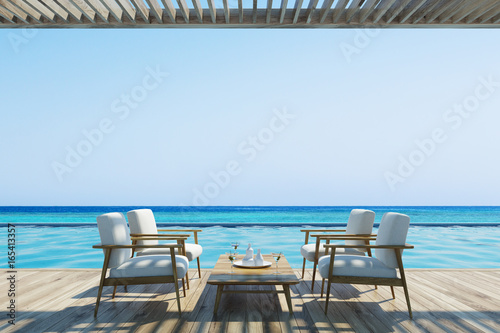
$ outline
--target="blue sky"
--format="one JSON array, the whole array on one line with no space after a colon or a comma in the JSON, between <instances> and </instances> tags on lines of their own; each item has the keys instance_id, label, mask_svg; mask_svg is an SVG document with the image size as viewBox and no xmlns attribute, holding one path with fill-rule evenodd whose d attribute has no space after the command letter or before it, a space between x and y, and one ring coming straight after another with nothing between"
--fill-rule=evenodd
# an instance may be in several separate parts
<instances>
[{"instance_id":1,"label":"blue sky","mask_svg":"<svg viewBox=\"0 0 500 333\"><path fill-rule=\"evenodd\" d=\"M500 114L500 31L496 30L255 30L143 30L0 30L0 66L1 122L0 205L477 205L499 205L498 151Z\"/></svg>"}]
</instances>

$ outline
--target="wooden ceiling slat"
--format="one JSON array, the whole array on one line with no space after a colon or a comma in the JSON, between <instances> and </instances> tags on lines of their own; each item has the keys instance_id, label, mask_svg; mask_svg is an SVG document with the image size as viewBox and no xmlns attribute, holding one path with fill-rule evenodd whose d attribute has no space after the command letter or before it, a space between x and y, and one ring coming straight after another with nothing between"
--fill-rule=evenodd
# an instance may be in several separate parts
<instances>
[{"instance_id":1,"label":"wooden ceiling slat","mask_svg":"<svg viewBox=\"0 0 500 333\"><path fill-rule=\"evenodd\" d=\"M78 3L77 4L76 0L67 0L76 8L91 22L95 24L96 22L94 18L95 18L95 13L85 2L81 1Z\"/></svg>"},{"instance_id":2,"label":"wooden ceiling slat","mask_svg":"<svg viewBox=\"0 0 500 333\"><path fill-rule=\"evenodd\" d=\"M252 23L255 24L256 24L257 16L257 0L253 0L252 17Z\"/></svg>"},{"instance_id":3,"label":"wooden ceiling slat","mask_svg":"<svg viewBox=\"0 0 500 333\"><path fill-rule=\"evenodd\" d=\"M376 24L388 11L393 5L396 1L397 0L385 0L380 3L375 12L374 15L373 23Z\"/></svg>"},{"instance_id":4,"label":"wooden ceiling slat","mask_svg":"<svg viewBox=\"0 0 500 333\"><path fill-rule=\"evenodd\" d=\"M146 23L150 23L149 18L149 9L144 7L144 3L141 2L141 0L129 0L132 4L135 10L135 15L131 19L132 23L137 23L136 18L138 14ZM123 7L122 10L123 8L126 13L126 11Z\"/></svg>"},{"instance_id":5,"label":"wooden ceiling slat","mask_svg":"<svg viewBox=\"0 0 500 333\"><path fill-rule=\"evenodd\" d=\"M495 24L500 22L500 15L499 15L495 18L493 18L493 23Z\"/></svg>"},{"instance_id":6,"label":"wooden ceiling slat","mask_svg":"<svg viewBox=\"0 0 500 333\"><path fill-rule=\"evenodd\" d=\"M14 20L14 15L13 15L7 11L1 6L0 7L0 17L4 19L13 24L17 24Z\"/></svg>"},{"instance_id":7,"label":"wooden ceiling slat","mask_svg":"<svg viewBox=\"0 0 500 333\"><path fill-rule=\"evenodd\" d=\"M215 24L216 22L216 9L215 5L214 0L207 0L208 6L209 6L209 10L212 22L213 23Z\"/></svg>"},{"instance_id":8,"label":"wooden ceiling slat","mask_svg":"<svg viewBox=\"0 0 500 333\"><path fill-rule=\"evenodd\" d=\"M272 5L273 1L271 0L267 0L266 13L266 23L268 24L270 23L271 15Z\"/></svg>"},{"instance_id":9,"label":"wooden ceiling slat","mask_svg":"<svg viewBox=\"0 0 500 333\"><path fill-rule=\"evenodd\" d=\"M300 12L303 2L303 0L296 0L294 7L293 16L293 24L297 23Z\"/></svg>"},{"instance_id":10,"label":"wooden ceiling slat","mask_svg":"<svg viewBox=\"0 0 500 333\"><path fill-rule=\"evenodd\" d=\"M238 10L239 22L240 24L243 23L243 7L242 0L238 0Z\"/></svg>"},{"instance_id":11,"label":"wooden ceiling slat","mask_svg":"<svg viewBox=\"0 0 500 333\"><path fill-rule=\"evenodd\" d=\"M162 24L163 22L163 11L157 0L146 0L147 5L148 3L149 8L149 12L152 13L155 18L159 24Z\"/></svg>"},{"instance_id":12,"label":"wooden ceiling slat","mask_svg":"<svg viewBox=\"0 0 500 333\"><path fill-rule=\"evenodd\" d=\"M499 2L496 0L492 0L489 5L482 7L478 8L477 10L470 14L466 21L467 24L471 23L489 11L493 9L498 6L500 6L500 2Z\"/></svg>"},{"instance_id":13,"label":"wooden ceiling slat","mask_svg":"<svg viewBox=\"0 0 500 333\"><path fill-rule=\"evenodd\" d=\"M415 24L417 23L432 12L439 4L441 0L428 0L425 4L424 6L423 6L414 14L413 19L413 23Z\"/></svg>"},{"instance_id":14,"label":"wooden ceiling slat","mask_svg":"<svg viewBox=\"0 0 500 333\"><path fill-rule=\"evenodd\" d=\"M466 2L470 0L458 0L453 4L455 5L451 7L442 14L439 18L439 23L443 23L447 21L452 17L460 10L461 6L466 4L468 3Z\"/></svg>"},{"instance_id":15,"label":"wooden ceiling slat","mask_svg":"<svg viewBox=\"0 0 500 333\"><path fill-rule=\"evenodd\" d=\"M129 0L114 0L120 7L125 13L126 16L131 20L135 20L136 14L136 10ZM143 5L142 1L141 4Z\"/></svg>"},{"instance_id":16,"label":"wooden ceiling slat","mask_svg":"<svg viewBox=\"0 0 500 333\"><path fill-rule=\"evenodd\" d=\"M360 19L359 21L361 24L365 22L366 20L372 13L375 9L377 4L381 3L380 2L379 0L369 0L364 4L362 8L360 8Z\"/></svg>"},{"instance_id":17,"label":"wooden ceiling slat","mask_svg":"<svg viewBox=\"0 0 500 333\"><path fill-rule=\"evenodd\" d=\"M433 11L431 12L429 16L426 20L426 23L429 24L431 23L437 18L444 12L448 9L452 7L453 7L454 3L453 1L448 1L443 3L439 1L439 5L435 7Z\"/></svg>"},{"instance_id":18,"label":"wooden ceiling slat","mask_svg":"<svg viewBox=\"0 0 500 333\"><path fill-rule=\"evenodd\" d=\"M81 16L82 18L82 16L81 12L75 9L78 13L74 13L74 12L71 8L70 10L69 1L65 3L64 4L63 0L53 0L53 1L66 11L68 12L69 16L70 16L77 21L81 23L82 23Z\"/></svg>"},{"instance_id":19,"label":"wooden ceiling slat","mask_svg":"<svg viewBox=\"0 0 500 333\"><path fill-rule=\"evenodd\" d=\"M134 7L133 12L134 13L132 13L127 10L127 6L120 0L115 0L115 2L119 7L124 15L133 23L136 24L136 12ZM122 19L123 21L123 16ZM132 8L132 5L131 6Z\"/></svg>"},{"instance_id":20,"label":"wooden ceiling slat","mask_svg":"<svg viewBox=\"0 0 500 333\"><path fill-rule=\"evenodd\" d=\"M335 0L325 0L320 11L320 23L323 23L325 20L327 16L330 11L332 5L334 1Z\"/></svg>"},{"instance_id":21,"label":"wooden ceiling slat","mask_svg":"<svg viewBox=\"0 0 500 333\"><path fill-rule=\"evenodd\" d=\"M499 14L500 9L499 5L488 12L483 16L478 19L480 19L480 23L484 23L495 17L495 16Z\"/></svg>"},{"instance_id":22,"label":"wooden ceiling slat","mask_svg":"<svg viewBox=\"0 0 500 333\"><path fill-rule=\"evenodd\" d=\"M177 0L178 6L179 4L179 9L186 23L189 23L189 8L185 0ZM226 1L228 0L224 0Z\"/></svg>"},{"instance_id":23,"label":"wooden ceiling slat","mask_svg":"<svg viewBox=\"0 0 500 333\"><path fill-rule=\"evenodd\" d=\"M120 23L122 23L122 19L123 12L121 8L117 5L115 4L113 7L110 3L106 2L109 0L98 0L100 4L104 6L109 13Z\"/></svg>"},{"instance_id":24,"label":"wooden ceiling slat","mask_svg":"<svg viewBox=\"0 0 500 333\"><path fill-rule=\"evenodd\" d=\"M224 13L224 17L225 17L226 24L229 24L230 22L230 13L228 5L228 1L227 0L223 0Z\"/></svg>"},{"instance_id":25,"label":"wooden ceiling slat","mask_svg":"<svg viewBox=\"0 0 500 333\"><path fill-rule=\"evenodd\" d=\"M313 14L316 8L317 4L319 0L310 0L308 7L306 11L306 22L308 25L311 21L312 14Z\"/></svg>"},{"instance_id":26,"label":"wooden ceiling slat","mask_svg":"<svg viewBox=\"0 0 500 333\"><path fill-rule=\"evenodd\" d=\"M106 10L99 2L93 3L92 1L88 0L83 0L95 13L98 16L106 23L109 23L108 16L109 18L109 11ZM97 5L98 3L99 5L99 6Z\"/></svg>"},{"instance_id":27,"label":"wooden ceiling slat","mask_svg":"<svg viewBox=\"0 0 500 333\"><path fill-rule=\"evenodd\" d=\"M0 6L1 4L3 10L13 16L12 17L12 18L16 17L18 19L27 24L31 23L27 21L28 15L27 15L22 11L18 9L10 3L4 0L5 1L0 1Z\"/></svg>"},{"instance_id":28,"label":"wooden ceiling slat","mask_svg":"<svg viewBox=\"0 0 500 333\"><path fill-rule=\"evenodd\" d=\"M41 1L49 11L50 11L56 16L61 19L66 23L68 24L70 23L68 19L69 15L67 11L62 9L60 6L51 0L44 0L42 1Z\"/></svg>"},{"instance_id":29,"label":"wooden ceiling slat","mask_svg":"<svg viewBox=\"0 0 500 333\"><path fill-rule=\"evenodd\" d=\"M456 23L460 21L473 12L484 5L482 2L478 1L476 2L474 4L474 2L467 8L463 8L452 17L452 23Z\"/></svg>"},{"instance_id":30,"label":"wooden ceiling slat","mask_svg":"<svg viewBox=\"0 0 500 333\"><path fill-rule=\"evenodd\" d=\"M417 0L419 1L415 1L408 6L408 8L402 11L400 15L400 18L399 23L401 24L405 22L420 8L428 1L426 0Z\"/></svg>"},{"instance_id":31,"label":"wooden ceiling slat","mask_svg":"<svg viewBox=\"0 0 500 333\"><path fill-rule=\"evenodd\" d=\"M281 3L280 9L280 13L279 20L280 24L283 23L286 11L287 3L288 5L288 0L282 0Z\"/></svg>"},{"instance_id":32,"label":"wooden ceiling slat","mask_svg":"<svg viewBox=\"0 0 500 333\"><path fill-rule=\"evenodd\" d=\"M334 10L333 17L333 23L336 24L346 9L346 6L348 2L348 0L339 0L336 5Z\"/></svg>"},{"instance_id":33,"label":"wooden ceiling slat","mask_svg":"<svg viewBox=\"0 0 500 333\"><path fill-rule=\"evenodd\" d=\"M32 7L22 0L5 0L8 1L8 2L19 10L23 12L29 17L39 23L42 24L42 14L32 8Z\"/></svg>"},{"instance_id":34,"label":"wooden ceiling slat","mask_svg":"<svg viewBox=\"0 0 500 333\"><path fill-rule=\"evenodd\" d=\"M176 22L176 9L173 4L171 0L161 0L161 1L164 6L165 10L171 21L171 22L175 24ZM209 1L210 4L210 1L213 3L213 0L210 0Z\"/></svg>"},{"instance_id":35,"label":"wooden ceiling slat","mask_svg":"<svg viewBox=\"0 0 500 333\"><path fill-rule=\"evenodd\" d=\"M21 12L22 12L29 18L41 24L44 23L41 21L42 17L39 13L33 10L27 5L23 3L20 1L16 3L15 1L11 0L5 0L8 2L14 7Z\"/></svg>"},{"instance_id":36,"label":"wooden ceiling slat","mask_svg":"<svg viewBox=\"0 0 500 333\"><path fill-rule=\"evenodd\" d=\"M358 6L361 0L352 0L349 6L346 10L346 22L349 23L358 9Z\"/></svg>"},{"instance_id":37,"label":"wooden ceiling slat","mask_svg":"<svg viewBox=\"0 0 500 333\"><path fill-rule=\"evenodd\" d=\"M54 18L54 14L51 12L44 6L39 2L35 0L32 4L29 0L24 0L24 2L27 6L31 7L33 11L35 11L40 14L41 18L40 19L44 18L53 23L56 23L53 18Z\"/></svg>"},{"instance_id":38,"label":"wooden ceiling slat","mask_svg":"<svg viewBox=\"0 0 500 333\"><path fill-rule=\"evenodd\" d=\"M193 6L197 17L200 23L203 23L203 9L199 0L192 0ZM242 0L238 0L240 1Z\"/></svg>"},{"instance_id":39,"label":"wooden ceiling slat","mask_svg":"<svg viewBox=\"0 0 500 333\"><path fill-rule=\"evenodd\" d=\"M411 1L412 0L403 0L393 6L394 10L393 11L389 11L386 21L387 24L389 24L396 18L398 14L400 14L403 10Z\"/></svg>"}]
</instances>

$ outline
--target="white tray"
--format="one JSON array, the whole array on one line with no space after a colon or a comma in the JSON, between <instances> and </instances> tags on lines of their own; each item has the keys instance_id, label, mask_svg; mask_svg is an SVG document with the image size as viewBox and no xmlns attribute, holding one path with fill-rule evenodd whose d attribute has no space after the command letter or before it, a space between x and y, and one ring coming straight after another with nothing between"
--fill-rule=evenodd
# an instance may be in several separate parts
<instances>
[{"instance_id":1,"label":"white tray","mask_svg":"<svg viewBox=\"0 0 500 333\"><path fill-rule=\"evenodd\" d=\"M242 264L242 260L239 260L234 262L234 266L242 268L255 269L270 267L272 264L271 262L265 261L264 260L264 264L260 266L256 266L252 265L251 266Z\"/></svg>"}]
</instances>

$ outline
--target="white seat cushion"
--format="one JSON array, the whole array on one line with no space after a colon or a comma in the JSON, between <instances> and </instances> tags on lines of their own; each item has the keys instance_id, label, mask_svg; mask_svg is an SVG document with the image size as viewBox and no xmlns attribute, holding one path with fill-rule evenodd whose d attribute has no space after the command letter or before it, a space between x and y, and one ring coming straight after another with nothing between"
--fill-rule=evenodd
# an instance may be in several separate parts
<instances>
[{"instance_id":1,"label":"white seat cushion","mask_svg":"<svg viewBox=\"0 0 500 333\"><path fill-rule=\"evenodd\" d=\"M173 272L171 259L169 256L159 255L153 255L149 256L146 256L130 258L119 266L111 269L109 276L111 278L144 277L157 276L173 276ZM188 259L184 256L176 256L176 260L177 274L178 278L183 278L185 275L189 267Z\"/></svg>"},{"instance_id":2,"label":"white seat cushion","mask_svg":"<svg viewBox=\"0 0 500 333\"><path fill-rule=\"evenodd\" d=\"M186 250L186 257L187 257L189 261L191 261L199 257L202 253L202 248L203 247L198 244L185 244ZM137 253L137 256L154 255L169 255L170 253L170 249L168 248L147 248ZM178 251L176 248L176 253L178 253Z\"/></svg>"},{"instance_id":3,"label":"white seat cushion","mask_svg":"<svg viewBox=\"0 0 500 333\"><path fill-rule=\"evenodd\" d=\"M316 244L314 243L310 243L312 244L307 244L302 246L300 251L302 256L309 261L314 261L315 252ZM359 255L363 256L366 254L365 253L352 248L337 248L336 253L336 254L340 254ZM325 255L325 251L324 244L322 243L320 244L319 255L320 257Z\"/></svg>"},{"instance_id":4,"label":"white seat cushion","mask_svg":"<svg viewBox=\"0 0 500 333\"><path fill-rule=\"evenodd\" d=\"M375 258L366 256L336 255L334 261L333 276L352 276L367 277L390 278L396 278L397 274L396 269L388 267L379 260ZM328 255L320 258L318 262L318 267L320 275L324 278L328 278L328 274L330 262L330 256Z\"/></svg>"}]
</instances>

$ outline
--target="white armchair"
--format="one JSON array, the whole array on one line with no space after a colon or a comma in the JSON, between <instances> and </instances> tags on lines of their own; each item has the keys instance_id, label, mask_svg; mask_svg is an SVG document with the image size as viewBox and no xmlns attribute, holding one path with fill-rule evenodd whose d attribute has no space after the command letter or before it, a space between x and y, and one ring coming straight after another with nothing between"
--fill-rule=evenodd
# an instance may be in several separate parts
<instances>
[{"instance_id":1,"label":"white armchair","mask_svg":"<svg viewBox=\"0 0 500 333\"><path fill-rule=\"evenodd\" d=\"M395 213L386 213L382 218L378 232L375 245L364 245L368 248L375 249L375 257L367 257L343 255L339 255L336 250L340 248L346 249L355 247L357 245L329 244L324 247L331 249L331 254L320 258L318 264L319 272L322 278L328 279L325 309L327 314L331 283L365 284L386 285L391 287L393 298L396 298L392 286L402 286L404 290L410 318L412 318L411 307L402 259L402 253L404 249L412 249L413 246L405 243L409 227L410 218L406 215Z\"/></svg>"},{"instance_id":2,"label":"white armchair","mask_svg":"<svg viewBox=\"0 0 500 333\"><path fill-rule=\"evenodd\" d=\"M185 255L189 261L197 260L199 277L201 278L201 271L200 260L199 258L203 251L202 246L198 244L198 233L203 231L200 229L157 229L157 227L153 212L149 209L138 209L127 212L127 216L130 228L131 235L134 239L134 244L143 245L155 245L159 244L158 239L163 240L169 239L167 237L172 237L174 232L187 233L193 233L194 237L194 243L185 243ZM152 248L144 249L136 248L137 256L156 255L166 255L170 254L170 248ZM189 278L185 279L189 290ZM162 234L158 232L168 232L171 234ZM178 236L184 236L182 233ZM149 239L152 237L157 239ZM177 249L175 253L179 253Z\"/></svg>"},{"instance_id":3,"label":"white armchair","mask_svg":"<svg viewBox=\"0 0 500 333\"><path fill-rule=\"evenodd\" d=\"M363 239L352 239L346 240L346 244L351 245L363 245L368 244L368 241L374 238L372 232L375 216L373 211L361 209L353 209L350 214L346 229L302 229L301 231L306 233L305 240L305 245L302 246L300 251L303 258L302 278L304 278L306 260L313 262L313 274L312 278L311 291L314 292L315 280L318 262L319 258L326 254L326 250L325 245L329 243L331 239L338 239L350 236L363 236L367 237ZM337 254L343 254L364 256L366 251L371 256L371 251L365 247L361 248L352 247L354 248L337 248ZM317 239L312 243L308 243L310 236ZM310 234L321 232L321 234ZM325 240L325 243L320 242Z\"/></svg>"},{"instance_id":4,"label":"white armchair","mask_svg":"<svg viewBox=\"0 0 500 333\"><path fill-rule=\"evenodd\" d=\"M116 291L116 286L123 285L169 283L174 283L179 315L181 312L179 290L178 282L181 278L184 287L184 279L189 267L189 262L186 256L175 255L175 250L182 251L184 241L180 239L179 244L153 245L132 245L129 230L124 216L120 213L109 213L97 217L97 224L101 240L101 244L92 246L94 248L103 249L104 255L104 260L98 292L94 316L97 316L102 291L104 286L114 286L113 295L113 299ZM145 257L138 257L132 258L132 248L146 249L147 248L171 250L169 255L157 255ZM106 278L106 276L109 268L109 274Z\"/></svg>"}]
</instances>

